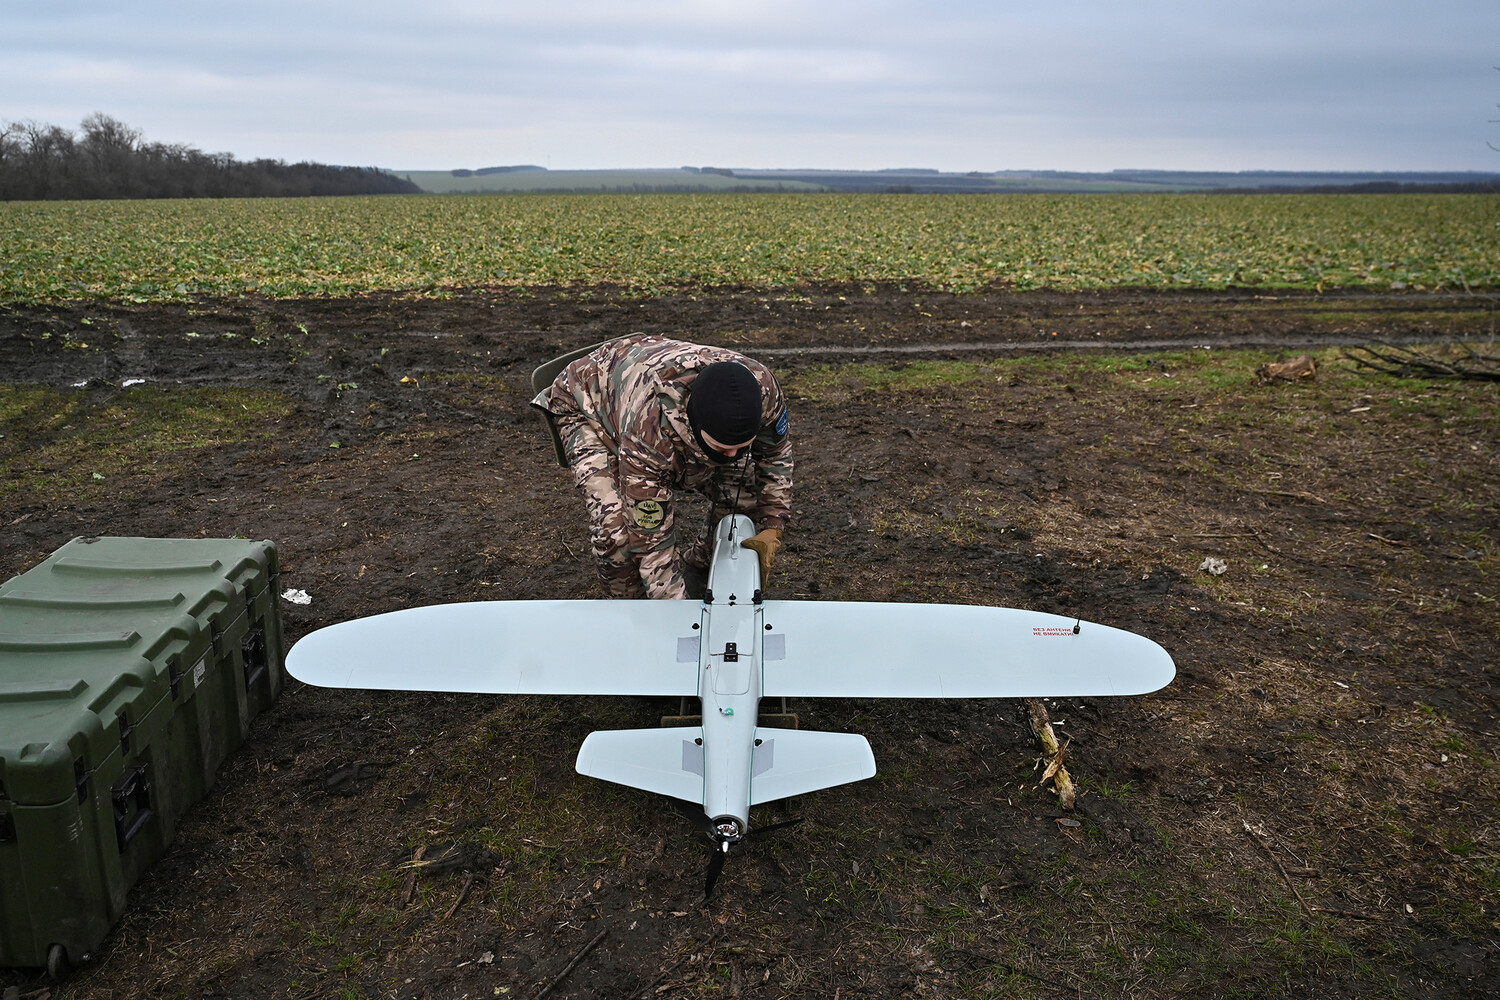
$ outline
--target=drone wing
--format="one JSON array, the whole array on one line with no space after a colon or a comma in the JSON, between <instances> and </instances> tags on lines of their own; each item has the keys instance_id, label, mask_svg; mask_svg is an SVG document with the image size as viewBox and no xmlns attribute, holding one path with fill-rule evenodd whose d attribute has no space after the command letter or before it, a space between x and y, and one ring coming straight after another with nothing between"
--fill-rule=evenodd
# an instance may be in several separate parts
<instances>
[{"instance_id":1,"label":"drone wing","mask_svg":"<svg viewBox=\"0 0 1500 1000\"><path fill-rule=\"evenodd\" d=\"M314 631L296 643L287 655L286 666L293 677L316 686L365 689L510 694L689 696L698 693L698 648L693 629L702 621L698 602L632 600L474 601L406 609L340 623Z\"/></svg>"},{"instance_id":2,"label":"drone wing","mask_svg":"<svg viewBox=\"0 0 1500 1000\"><path fill-rule=\"evenodd\" d=\"M756 728L750 804L775 801L871 777L876 773L876 765L869 743L863 735L768 728Z\"/></svg>"},{"instance_id":3,"label":"drone wing","mask_svg":"<svg viewBox=\"0 0 1500 1000\"><path fill-rule=\"evenodd\" d=\"M1055 615L985 606L767 601L765 607L763 696L838 697L1066 697L1146 694L1167 685L1176 673L1170 655L1153 641L1127 631ZM288 672L307 683L327 687L480 693L690 696L698 693L698 644L701 604L687 601L480 601L414 608L336 624L310 633L287 653Z\"/></svg>"},{"instance_id":4,"label":"drone wing","mask_svg":"<svg viewBox=\"0 0 1500 1000\"><path fill-rule=\"evenodd\" d=\"M1162 688L1176 675L1172 659L1161 646L1135 633L1066 617L1015 609L983 606L880 603L766 601L764 607L764 697L1018 698L1140 695Z\"/></svg>"},{"instance_id":5,"label":"drone wing","mask_svg":"<svg viewBox=\"0 0 1500 1000\"><path fill-rule=\"evenodd\" d=\"M704 801L704 751L701 726L592 732L581 746L575 766L579 773L691 802ZM870 745L863 735L766 728L754 729L750 805L774 801L870 777L877 771Z\"/></svg>"},{"instance_id":6,"label":"drone wing","mask_svg":"<svg viewBox=\"0 0 1500 1000\"><path fill-rule=\"evenodd\" d=\"M704 771L701 727L666 727L652 729L596 731L588 736L580 748L575 766L579 773L695 803L703 802L704 795Z\"/></svg>"}]
</instances>

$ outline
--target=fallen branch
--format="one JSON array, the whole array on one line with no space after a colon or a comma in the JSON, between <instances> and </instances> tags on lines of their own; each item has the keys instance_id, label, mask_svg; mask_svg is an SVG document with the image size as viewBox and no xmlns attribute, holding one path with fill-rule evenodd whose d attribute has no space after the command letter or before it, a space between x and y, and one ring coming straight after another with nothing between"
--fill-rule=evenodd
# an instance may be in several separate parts
<instances>
[{"instance_id":1,"label":"fallen branch","mask_svg":"<svg viewBox=\"0 0 1500 1000\"><path fill-rule=\"evenodd\" d=\"M709 948L719 936L719 932L715 931L712 935L701 944L690 943L680 951L676 960L665 968L649 983L633 995L642 1000L654 993L659 985L669 975L676 971L691 955L696 950L703 950Z\"/></svg>"},{"instance_id":2,"label":"fallen branch","mask_svg":"<svg viewBox=\"0 0 1500 1000\"><path fill-rule=\"evenodd\" d=\"M1064 765L1066 744L1059 745L1045 707L1040 699L1027 699L1030 727L1051 759L1038 785L1044 785L1051 780L1058 795L1060 803L1065 810L1073 810L1076 793L1076 789L1069 774Z\"/></svg>"},{"instance_id":3,"label":"fallen branch","mask_svg":"<svg viewBox=\"0 0 1500 1000\"><path fill-rule=\"evenodd\" d=\"M399 908L404 909L410 905L415 891L417 879L417 870L416 865L424 858L426 846L419 846L415 850L407 876Z\"/></svg>"},{"instance_id":4,"label":"fallen branch","mask_svg":"<svg viewBox=\"0 0 1500 1000\"><path fill-rule=\"evenodd\" d=\"M1256 841L1281 872L1287 885L1291 890L1308 915L1310 919L1314 918L1315 910L1303 897L1285 868L1270 848L1263 838L1269 838L1262 827L1259 831L1247 821L1242 820L1244 831Z\"/></svg>"},{"instance_id":5,"label":"fallen branch","mask_svg":"<svg viewBox=\"0 0 1500 1000\"><path fill-rule=\"evenodd\" d=\"M471 874L466 877L457 898L444 915L443 919L445 920L452 917L464 901L470 889L478 877Z\"/></svg>"},{"instance_id":6,"label":"fallen branch","mask_svg":"<svg viewBox=\"0 0 1500 1000\"><path fill-rule=\"evenodd\" d=\"M560 973L542 990L538 993L534 1000L542 1000L552 992L571 972L576 966L608 933L609 928L605 927L577 952Z\"/></svg>"},{"instance_id":7,"label":"fallen branch","mask_svg":"<svg viewBox=\"0 0 1500 1000\"><path fill-rule=\"evenodd\" d=\"M1377 346L1365 345L1343 351L1342 357L1354 363L1358 368L1398 377L1415 377L1461 379L1484 381L1500 381L1500 356L1477 352L1466 345L1450 345L1446 350L1451 353L1462 352L1446 358L1434 353L1439 348L1422 351L1403 346L1381 343Z\"/></svg>"}]
</instances>

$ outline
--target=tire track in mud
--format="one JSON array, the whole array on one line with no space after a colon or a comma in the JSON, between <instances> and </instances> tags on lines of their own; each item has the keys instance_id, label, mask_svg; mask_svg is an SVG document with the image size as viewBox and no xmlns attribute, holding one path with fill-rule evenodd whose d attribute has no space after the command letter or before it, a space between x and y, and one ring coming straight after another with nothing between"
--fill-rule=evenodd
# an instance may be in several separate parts
<instances>
[{"instance_id":1,"label":"tire track in mud","mask_svg":"<svg viewBox=\"0 0 1500 1000\"><path fill-rule=\"evenodd\" d=\"M788 356L983 353L1042 353L1050 351L1106 351L1125 352L1194 349L1310 349L1372 345L1415 345L1433 342L1433 338L1412 335L1378 338L1347 336L1299 337L1292 334L1270 337L1222 336L1197 339L1159 339L1092 341L1054 340L1031 342L954 342L921 344L827 345L757 348L755 353L768 356ZM1475 337L1441 338L1446 343L1487 343L1489 338Z\"/></svg>"}]
</instances>

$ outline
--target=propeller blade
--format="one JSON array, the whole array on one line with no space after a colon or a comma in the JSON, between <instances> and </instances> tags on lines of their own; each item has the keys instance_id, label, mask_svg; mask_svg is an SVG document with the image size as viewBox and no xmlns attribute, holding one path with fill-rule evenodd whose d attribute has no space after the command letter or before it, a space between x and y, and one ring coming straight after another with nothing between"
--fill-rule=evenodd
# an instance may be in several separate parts
<instances>
[{"instance_id":1,"label":"propeller blade","mask_svg":"<svg viewBox=\"0 0 1500 1000\"><path fill-rule=\"evenodd\" d=\"M761 835L776 830L800 824L804 821L804 817L795 817L772 824L753 828L752 832L757 835Z\"/></svg>"},{"instance_id":2,"label":"propeller blade","mask_svg":"<svg viewBox=\"0 0 1500 1000\"><path fill-rule=\"evenodd\" d=\"M724 868L729 847L739 842L742 834L739 823L735 821L726 826L722 826L709 817L699 804L675 798L668 798L671 805L697 829L710 837L714 841L713 852L706 873L704 900L708 901ZM755 834L765 833L802 823L804 817L796 817L755 829Z\"/></svg>"},{"instance_id":3,"label":"propeller blade","mask_svg":"<svg viewBox=\"0 0 1500 1000\"><path fill-rule=\"evenodd\" d=\"M708 866L705 888L704 901L707 902L724 867L728 852L726 844L716 844L713 849L713 853Z\"/></svg>"},{"instance_id":4,"label":"propeller blade","mask_svg":"<svg viewBox=\"0 0 1500 1000\"><path fill-rule=\"evenodd\" d=\"M669 800L673 807L677 811L692 824L694 828L711 837L715 834L716 829L713 822L699 804L673 798Z\"/></svg>"}]
</instances>

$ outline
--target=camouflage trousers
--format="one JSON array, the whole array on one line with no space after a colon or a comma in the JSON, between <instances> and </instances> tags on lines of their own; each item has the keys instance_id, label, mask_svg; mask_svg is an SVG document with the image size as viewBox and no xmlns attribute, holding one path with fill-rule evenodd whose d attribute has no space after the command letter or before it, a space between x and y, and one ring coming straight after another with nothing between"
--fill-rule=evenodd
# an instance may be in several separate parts
<instances>
[{"instance_id":1,"label":"camouflage trousers","mask_svg":"<svg viewBox=\"0 0 1500 1000\"><path fill-rule=\"evenodd\" d=\"M611 598L682 599L687 595L680 566L707 567L710 556L708 532L684 550L678 543L675 517L662 526L669 535L668 544L645 551L631 542L632 521L628 503L620 486L615 444L607 439L600 426L582 414L568 413L553 416L572 473L573 481L584 503L589 523L590 544L603 594ZM732 503L708 494L712 502L711 524L732 510L748 514L756 507L755 497L747 494Z\"/></svg>"}]
</instances>

